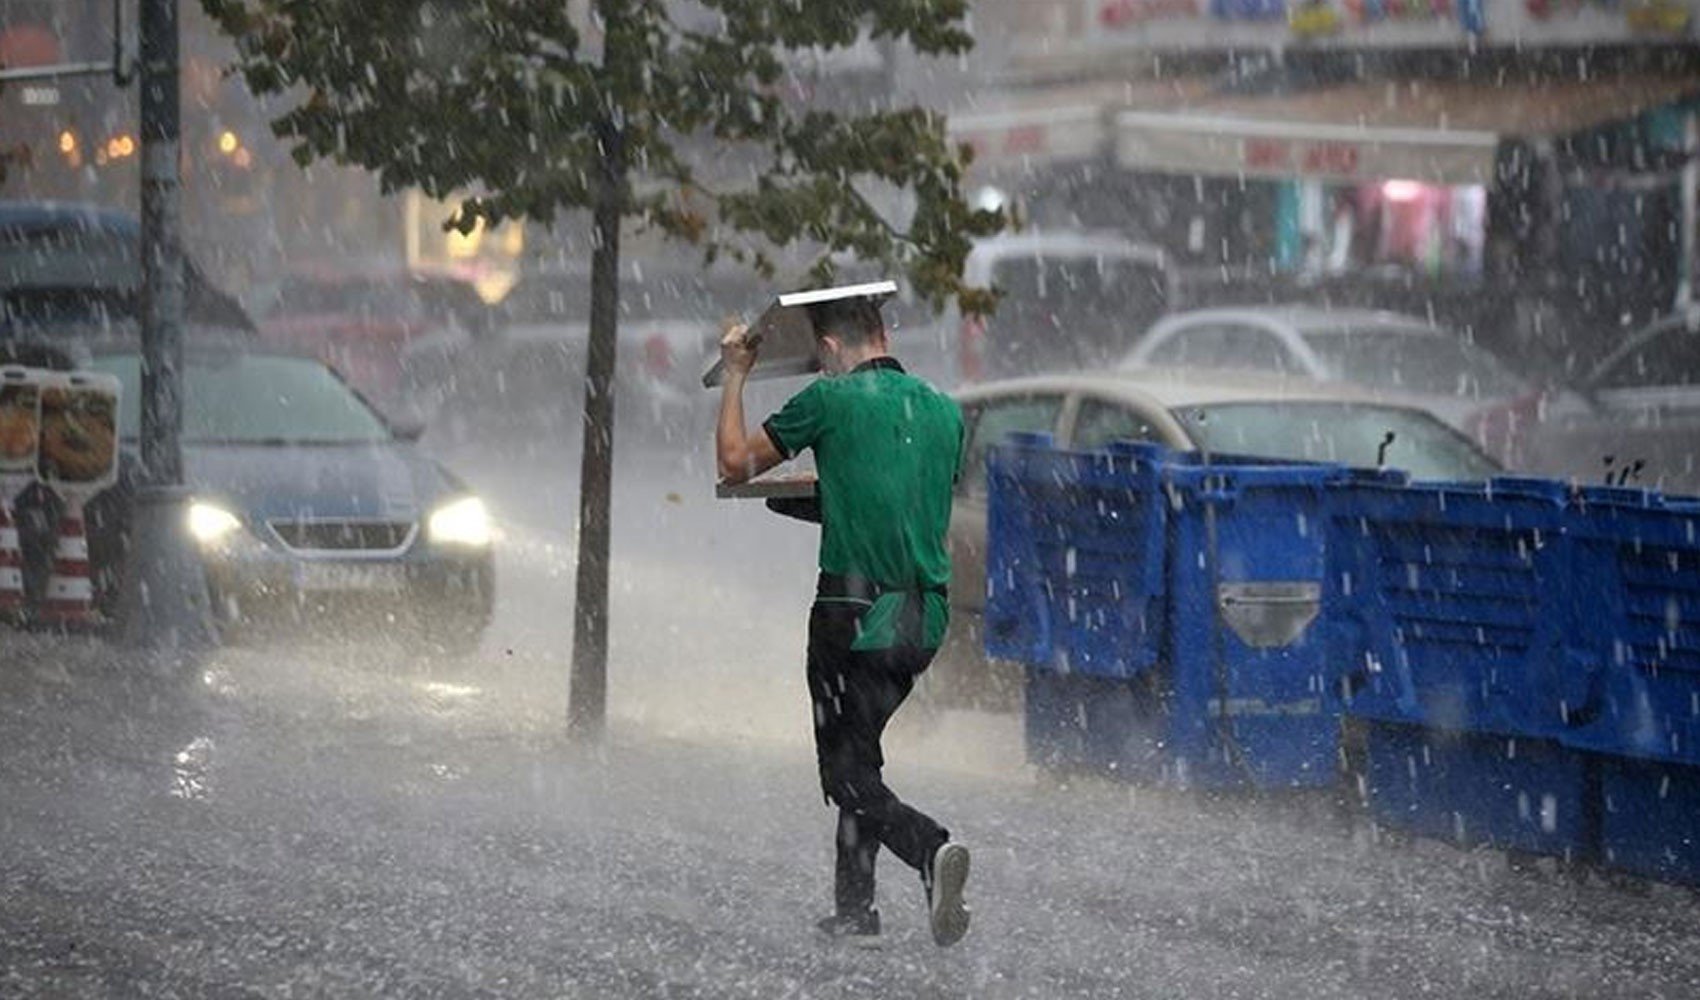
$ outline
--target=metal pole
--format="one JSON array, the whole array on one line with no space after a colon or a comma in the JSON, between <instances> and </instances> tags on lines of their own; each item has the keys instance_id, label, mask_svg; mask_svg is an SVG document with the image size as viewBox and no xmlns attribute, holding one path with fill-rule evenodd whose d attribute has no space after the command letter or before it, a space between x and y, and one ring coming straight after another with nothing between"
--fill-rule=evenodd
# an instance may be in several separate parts
<instances>
[{"instance_id":1,"label":"metal pole","mask_svg":"<svg viewBox=\"0 0 1700 1000\"><path fill-rule=\"evenodd\" d=\"M131 517L132 543L121 604L126 644L147 650L187 653L203 650L213 644L204 571L187 528L188 494L185 490L181 442L184 292L180 194L179 18L177 0L140 0L141 257L143 263L141 409L141 458L143 482Z\"/></svg>"},{"instance_id":2,"label":"metal pole","mask_svg":"<svg viewBox=\"0 0 1700 1000\"><path fill-rule=\"evenodd\" d=\"M177 0L143 0L140 14L142 75L141 86L141 208L144 285L141 451L148 482L155 485L181 485L182 480L180 379L184 293L181 236L181 206L179 172L180 111Z\"/></svg>"},{"instance_id":3,"label":"metal pole","mask_svg":"<svg viewBox=\"0 0 1700 1000\"><path fill-rule=\"evenodd\" d=\"M1689 114L1684 121L1684 161L1680 177L1681 233L1680 273L1675 305L1679 310L1693 304L1696 261L1697 225L1700 225L1700 213L1697 209L1697 200L1700 196L1700 154L1700 116Z\"/></svg>"}]
</instances>

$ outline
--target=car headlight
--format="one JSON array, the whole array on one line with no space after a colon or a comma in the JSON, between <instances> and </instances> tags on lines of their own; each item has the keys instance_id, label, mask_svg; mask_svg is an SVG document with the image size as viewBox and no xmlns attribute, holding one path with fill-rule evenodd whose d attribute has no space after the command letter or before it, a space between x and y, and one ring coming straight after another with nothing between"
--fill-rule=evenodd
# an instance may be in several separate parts
<instances>
[{"instance_id":1,"label":"car headlight","mask_svg":"<svg viewBox=\"0 0 1700 1000\"><path fill-rule=\"evenodd\" d=\"M214 504L196 501L190 504L188 519L190 532L198 542L204 545L213 545L223 541L242 527L241 521L231 512Z\"/></svg>"},{"instance_id":2,"label":"car headlight","mask_svg":"<svg viewBox=\"0 0 1700 1000\"><path fill-rule=\"evenodd\" d=\"M432 513L428 522L429 539L435 543L482 547L490 544L493 534L487 509L479 498L468 497L445 504Z\"/></svg>"}]
</instances>

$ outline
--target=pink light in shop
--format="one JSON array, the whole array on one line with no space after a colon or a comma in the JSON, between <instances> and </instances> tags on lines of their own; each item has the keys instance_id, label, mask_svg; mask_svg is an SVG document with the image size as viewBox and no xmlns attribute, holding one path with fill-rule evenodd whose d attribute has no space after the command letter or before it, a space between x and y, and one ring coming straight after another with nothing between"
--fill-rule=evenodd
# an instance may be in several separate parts
<instances>
[{"instance_id":1,"label":"pink light in shop","mask_svg":"<svg viewBox=\"0 0 1700 1000\"><path fill-rule=\"evenodd\" d=\"M1385 199L1394 203L1408 203L1416 200L1421 197L1425 186L1419 182L1408 180L1388 180L1382 186L1382 193Z\"/></svg>"}]
</instances>

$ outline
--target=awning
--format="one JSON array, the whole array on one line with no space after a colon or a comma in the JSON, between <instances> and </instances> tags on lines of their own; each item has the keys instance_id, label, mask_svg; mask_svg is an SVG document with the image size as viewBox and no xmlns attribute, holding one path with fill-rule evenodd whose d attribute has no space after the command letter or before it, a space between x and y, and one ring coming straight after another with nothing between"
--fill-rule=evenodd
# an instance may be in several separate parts
<instances>
[{"instance_id":1,"label":"awning","mask_svg":"<svg viewBox=\"0 0 1700 1000\"><path fill-rule=\"evenodd\" d=\"M1625 121L1700 93L1700 80L1692 77L1628 77L1579 82L1511 83L1436 81L1363 82L1282 95L1209 97L1180 109L1133 107L1114 115L1115 160L1129 170L1206 175L1355 180L1398 178L1448 184L1479 184L1491 182L1498 145L1506 139L1565 136L1615 122Z\"/></svg>"},{"instance_id":2,"label":"awning","mask_svg":"<svg viewBox=\"0 0 1700 1000\"><path fill-rule=\"evenodd\" d=\"M1108 116L1112 109L1133 104L1155 107L1194 99L1207 91L1207 84L1194 78L1174 81L1146 81L1065 88L1046 88L952 112L947 117L949 138L975 148L975 170L994 172L1029 169L1035 166L1102 159L1108 152L1110 133Z\"/></svg>"}]
</instances>

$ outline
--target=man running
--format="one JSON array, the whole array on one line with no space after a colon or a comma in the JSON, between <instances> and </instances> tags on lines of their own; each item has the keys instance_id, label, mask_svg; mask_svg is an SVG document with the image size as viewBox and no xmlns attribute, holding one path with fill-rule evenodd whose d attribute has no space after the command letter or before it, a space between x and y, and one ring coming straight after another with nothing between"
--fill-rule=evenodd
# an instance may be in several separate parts
<instances>
[{"instance_id":1,"label":"man running","mask_svg":"<svg viewBox=\"0 0 1700 1000\"><path fill-rule=\"evenodd\" d=\"M891 354L876 300L852 298L809 306L823 376L794 396L754 434L746 431L741 393L758 351L741 325L728 330L721 343L725 380L716 437L719 475L727 482L741 483L810 448L814 449L822 526L817 594L810 614L807 665L823 794L839 811L836 841L835 913L816 925L826 935L864 945L878 944L881 923L875 902L875 860L882 845L921 874L934 940L945 947L965 936L971 915L962 895L969 872L969 852L933 819L899 800L882 780L881 736L887 723L933 658L945 634L950 567L945 539L963 447L963 418L955 401L905 371Z\"/></svg>"}]
</instances>

